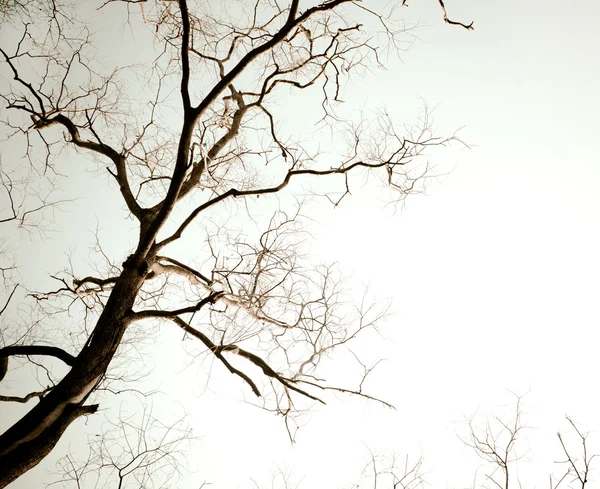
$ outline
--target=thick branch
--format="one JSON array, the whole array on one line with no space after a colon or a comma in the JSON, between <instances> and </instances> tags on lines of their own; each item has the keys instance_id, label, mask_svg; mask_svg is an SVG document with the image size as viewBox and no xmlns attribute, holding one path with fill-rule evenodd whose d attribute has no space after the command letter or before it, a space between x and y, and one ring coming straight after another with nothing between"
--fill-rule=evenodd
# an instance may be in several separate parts
<instances>
[{"instance_id":1,"label":"thick branch","mask_svg":"<svg viewBox=\"0 0 600 489\"><path fill-rule=\"evenodd\" d=\"M256 396L260 398L261 394L255 383L243 372L235 368L226 360L222 354L222 350L226 352L227 348L223 346L217 346L203 333L193 328L187 323L179 317L171 317L170 320L172 321L187 333L199 339L203 342L206 347L222 362L231 373L240 377L249 385Z\"/></svg>"},{"instance_id":2,"label":"thick branch","mask_svg":"<svg viewBox=\"0 0 600 489\"><path fill-rule=\"evenodd\" d=\"M61 360L69 366L73 366L75 362L75 357L62 349L57 347L41 345L15 345L1 348L0 349L0 382L6 374L8 367L8 357L13 356L39 355L48 356L52 356Z\"/></svg>"},{"instance_id":3,"label":"thick branch","mask_svg":"<svg viewBox=\"0 0 600 489\"><path fill-rule=\"evenodd\" d=\"M296 16L299 4L299 0L292 0L288 17L286 22L277 33L272 36L270 40L248 52L227 74L225 74L204 99L193 111L194 117L199 117L217 98L250 64L255 59L262 54L272 49L284 39L294 28L299 26L312 16L320 12L329 11L334 9L341 4L350 2L352 0L335 0L327 1L306 10L303 14L296 18Z\"/></svg>"},{"instance_id":4,"label":"thick branch","mask_svg":"<svg viewBox=\"0 0 600 489\"><path fill-rule=\"evenodd\" d=\"M136 321L148 318L169 318L188 313L194 313L200 311L206 304L214 304L215 302L225 292L215 292L203 299L195 305L175 310L144 310L132 313L128 318L132 321Z\"/></svg>"},{"instance_id":5,"label":"thick branch","mask_svg":"<svg viewBox=\"0 0 600 489\"><path fill-rule=\"evenodd\" d=\"M45 111L44 104L38 92L34 89L32 85L21 78L15 66L12 62L12 58L0 47L0 51L3 55L10 68L13 73L13 79L23 86L31 93L38 103L40 108L41 114L45 115ZM26 38L28 25L26 23L24 31L21 41ZM31 109L24 108L29 112L35 113L35 109L33 109L33 105L31 104Z\"/></svg>"},{"instance_id":6,"label":"thick branch","mask_svg":"<svg viewBox=\"0 0 600 489\"><path fill-rule=\"evenodd\" d=\"M179 6L181 11L182 27L181 57L182 65L181 90L183 105L186 112L191 108L191 104L189 92L189 82L190 74L189 55L190 33L190 20L186 0L179 0Z\"/></svg>"},{"instance_id":7,"label":"thick branch","mask_svg":"<svg viewBox=\"0 0 600 489\"><path fill-rule=\"evenodd\" d=\"M178 267L200 279L204 282L207 286L212 284L212 280L207 277L200 272L185 264L181 262L170 257L164 256L158 256L155 258L159 261L165 261L170 263Z\"/></svg>"},{"instance_id":8,"label":"thick branch","mask_svg":"<svg viewBox=\"0 0 600 489\"><path fill-rule=\"evenodd\" d=\"M236 101L238 108L232 118L231 126L228 130L210 149L207 154L203 157L199 163L195 163L191 172L187 179L182 186L178 196L178 200L182 198L186 195L198 184L206 166L215 158L217 157L221 150L239 134L243 118L250 108L256 104L246 105L242 95L230 84L230 90L232 94L232 98Z\"/></svg>"},{"instance_id":9,"label":"thick branch","mask_svg":"<svg viewBox=\"0 0 600 489\"><path fill-rule=\"evenodd\" d=\"M295 391L308 398L326 404L322 400L293 385L290 380L273 370L263 359L256 355L233 344L225 345L217 345L210 340L205 334L192 327L178 316L168 318L176 324L186 332L201 340L207 347L228 369L231 373L239 376L248 383L255 394L260 397L261 395L255 383L243 372L235 368L226 360L222 354L224 352L229 352L245 358L262 370L265 375L276 380L288 389Z\"/></svg>"},{"instance_id":10,"label":"thick branch","mask_svg":"<svg viewBox=\"0 0 600 489\"><path fill-rule=\"evenodd\" d=\"M140 206L134 196L129 185L126 168L126 162L125 157L109 146L104 143L81 139L78 127L66 116L61 113L51 118L38 118L34 117L35 121L34 127L37 129L45 128L57 123L63 125L69 133L72 142L78 147L90 150L110 158L114 163L117 170L116 174L111 172L116 179L120 187L120 191L130 212L140 220L144 219L144 211Z\"/></svg>"}]
</instances>

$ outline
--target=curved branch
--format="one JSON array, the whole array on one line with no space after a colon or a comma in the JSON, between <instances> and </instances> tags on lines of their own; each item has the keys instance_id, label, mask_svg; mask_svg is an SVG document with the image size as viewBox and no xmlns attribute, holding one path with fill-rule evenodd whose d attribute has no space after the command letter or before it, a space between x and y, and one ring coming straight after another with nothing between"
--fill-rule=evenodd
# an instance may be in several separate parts
<instances>
[{"instance_id":1,"label":"curved branch","mask_svg":"<svg viewBox=\"0 0 600 489\"><path fill-rule=\"evenodd\" d=\"M73 355L58 347L42 345L12 345L0 349L0 357L19 356L33 355L52 356L59 359L69 366L73 366L76 359Z\"/></svg>"},{"instance_id":2,"label":"curved branch","mask_svg":"<svg viewBox=\"0 0 600 489\"><path fill-rule=\"evenodd\" d=\"M127 317L131 321L136 321L148 318L171 318L182 314L199 312L206 304L214 304L215 302L225 292L219 291L221 292L215 292L203 299L195 305L175 310L143 310L138 312L134 312Z\"/></svg>"},{"instance_id":3,"label":"curved branch","mask_svg":"<svg viewBox=\"0 0 600 489\"><path fill-rule=\"evenodd\" d=\"M121 193L129 210L135 216L140 220L144 219L145 213L135 198L129 185L126 168L125 157L111 147L104 143L87 140L81 138L78 127L68 117L63 114L59 114L51 118L40 118L32 114L34 121L34 127L37 129L48 127L55 124L60 124L66 128L71 138L71 142L78 147L90 150L105 156L112 160L117 170L117 174L111 173L119 183Z\"/></svg>"},{"instance_id":4,"label":"curved branch","mask_svg":"<svg viewBox=\"0 0 600 489\"><path fill-rule=\"evenodd\" d=\"M231 373L240 377L249 385L256 396L260 398L261 394L255 383L243 372L235 368L226 360L222 354L222 352L234 348L229 348L225 346L217 346L203 333L192 327L179 317L168 318L187 333L199 339L226 367Z\"/></svg>"},{"instance_id":5,"label":"curved branch","mask_svg":"<svg viewBox=\"0 0 600 489\"><path fill-rule=\"evenodd\" d=\"M52 356L61 360L66 364L72 367L74 365L76 358L61 348L51 346L39 345L14 345L3 348L0 348L0 381L2 381L8 370L8 358L11 356L22 356L33 355Z\"/></svg>"},{"instance_id":6,"label":"curved branch","mask_svg":"<svg viewBox=\"0 0 600 489\"><path fill-rule=\"evenodd\" d=\"M291 380L286 378L272 369L262 358L234 344L224 345L216 345L203 333L193 328L179 317L171 317L170 319L181 328L188 333L202 341L207 347L228 369L232 373L239 376L249 384L255 394L260 398L261 395L255 383L243 372L232 366L223 356L221 352L230 352L245 358L262 370L265 375L276 380L284 386L306 397L324 404L324 401L293 385Z\"/></svg>"},{"instance_id":7,"label":"curved branch","mask_svg":"<svg viewBox=\"0 0 600 489\"><path fill-rule=\"evenodd\" d=\"M12 62L13 57L9 57L7 53L0 47L0 53L2 53L13 74L13 79L26 88L33 96L36 100L39 105L41 113L45 115L45 110L43 102L38 92L34 89L32 85L21 78L15 66ZM28 24L25 24L25 28L21 40L22 42L28 34ZM31 109L23 107L23 109L29 112L34 113L35 111L32 104L30 104Z\"/></svg>"},{"instance_id":8,"label":"curved branch","mask_svg":"<svg viewBox=\"0 0 600 489\"><path fill-rule=\"evenodd\" d=\"M104 287L107 285L116 283L118 277L111 277L104 279L97 278L97 277L88 276L82 279L73 279L74 289L75 293L80 294L96 291L99 289L90 289L80 290L84 285L89 284L87 283L97 285L100 289L98 290L104 290Z\"/></svg>"},{"instance_id":9,"label":"curved branch","mask_svg":"<svg viewBox=\"0 0 600 489\"><path fill-rule=\"evenodd\" d=\"M362 161L358 161L344 167L332 168L328 170L322 170L306 169L296 170L290 169L280 183L276 186L259 189L241 190L233 188L202 204L193 210L174 233L155 245L159 249L180 238L184 231L195 218L202 212L208 208L230 197L238 197L269 194L276 193L285 188L293 177L304 175L320 176L337 175L345 175L357 168L367 168L372 169L393 167L394 166L402 166L405 162L402 161L406 156L407 145L423 146L437 144L443 144L449 140L436 140L416 142L405 140L400 148L388 160L371 163ZM395 157L399 157L397 161L391 159Z\"/></svg>"},{"instance_id":10,"label":"curved branch","mask_svg":"<svg viewBox=\"0 0 600 489\"><path fill-rule=\"evenodd\" d=\"M469 24L465 24L461 22L457 21L454 21L448 18L447 12L443 0L438 0L439 3L443 13L443 17L445 22L451 25L454 25L461 26L468 30L474 30L474 26L473 28L474 23L473 21Z\"/></svg>"},{"instance_id":11,"label":"curved branch","mask_svg":"<svg viewBox=\"0 0 600 489\"><path fill-rule=\"evenodd\" d=\"M247 67L257 57L273 48L283 40L294 28L299 26L315 14L335 9L338 5L351 2L353 0L330 0L308 9L300 16L296 17L300 0L293 0L290 6L290 10L286 21L279 31L275 34L266 42L250 51L226 74L221 79L193 111L194 120L200 116L217 98Z\"/></svg>"},{"instance_id":12,"label":"curved branch","mask_svg":"<svg viewBox=\"0 0 600 489\"><path fill-rule=\"evenodd\" d=\"M13 396L8 396L0 395L0 402L11 402L26 403L33 398L38 397L36 398L41 398L52 388L49 388L42 391L36 392L32 392L23 397Z\"/></svg>"}]
</instances>

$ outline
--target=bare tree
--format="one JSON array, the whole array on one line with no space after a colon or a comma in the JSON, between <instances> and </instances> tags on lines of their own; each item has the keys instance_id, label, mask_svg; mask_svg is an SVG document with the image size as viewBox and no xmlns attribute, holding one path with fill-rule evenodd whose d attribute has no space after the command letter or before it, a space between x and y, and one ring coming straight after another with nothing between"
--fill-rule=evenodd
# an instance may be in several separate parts
<instances>
[{"instance_id":1,"label":"bare tree","mask_svg":"<svg viewBox=\"0 0 600 489\"><path fill-rule=\"evenodd\" d=\"M566 418L571 429L571 433L576 435L576 439L579 441L580 447L578 451L571 449L565 441L563 436L559 431L557 434L565 459L559 462L561 465L566 466L566 470L558 477L554 477L550 476L550 489L556 489L565 481L570 485L567 487L577 487L581 489L585 489L589 481L593 460L598 454L589 454L588 439L588 434L583 434L572 419L567 416Z\"/></svg>"},{"instance_id":2,"label":"bare tree","mask_svg":"<svg viewBox=\"0 0 600 489\"><path fill-rule=\"evenodd\" d=\"M64 0L0 0L0 23L7 24L18 22L25 20L30 21L43 18L44 20L51 19L58 20L58 17L66 13L69 8L67 4Z\"/></svg>"},{"instance_id":3,"label":"bare tree","mask_svg":"<svg viewBox=\"0 0 600 489\"><path fill-rule=\"evenodd\" d=\"M412 459L408 456L401 457L394 454L376 453L369 450L368 462L366 463L356 481L351 484L347 489L419 489L425 486L426 482L423 467L423 458ZM296 478L291 469L284 467L278 467L271 474L271 480L269 484L252 481L255 489L260 489L266 487L288 489L301 489L305 484L305 480Z\"/></svg>"},{"instance_id":4,"label":"bare tree","mask_svg":"<svg viewBox=\"0 0 600 489\"><path fill-rule=\"evenodd\" d=\"M517 395L513 415L505 419L497 416L490 420L485 420L481 423L471 418L468 422L468 437L460 437L465 445L471 448L480 458L486 462L486 466L482 475L477 474L472 487L495 487L501 489L509 489L513 487L523 487L523 482L519 480L517 466L519 461L523 460L525 453L517 448L517 443L526 427L523 421L522 397ZM579 443L579 448L571 448L560 431L557 435L564 459L555 463L562 467L557 475L553 474L549 476L549 489L556 489L560 487L579 488L584 489L589 481L592 468L592 462L596 455L589 454L588 435L582 433L575 423L567 416L567 420L572 433Z\"/></svg>"},{"instance_id":5,"label":"bare tree","mask_svg":"<svg viewBox=\"0 0 600 489\"><path fill-rule=\"evenodd\" d=\"M484 474L484 487L496 487L500 489L509 489L511 486L514 464L524 456L516 450L516 443L518 436L525 427L522 421L522 412L521 397L517 396L513 416L507 420L497 416L491 423L488 419L482 428L477 427L473 418L469 419L469 433L468 438L462 438L463 443L474 450L479 457L492 467L491 471Z\"/></svg>"},{"instance_id":6,"label":"bare tree","mask_svg":"<svg viewBox=\"0 0 600 489\"><path fill-rule=\"evenodd\" d=\"M392 18L359 1L287 2L257 1L245 9L222 8L210 2L174 1L138 2L107 1L102 7L141 29L140 22L154 35L154 53L148 65L128 67L102 65L94 52L98 45L85 23L53 9L45 32L25 21L13 43L0 49L6 82L0 95L6 110L5 123L14 139L24 145L26 158L40 175L51 175L58 186L69 168L57 155L78 154L97 168L105 168L115 184L106 187L127 207L122 219L132 219L137 227L137 242L125 260L109 255L98 242L94 275L71 268L52 275L58 286L52 290L28 290L33 312L24 323L5 325L0 361L6 371L22 356L45 371L45 386L24 396L2 396L3 401L38 399L38 403L0 437L0 487L4 487L44 459L74 420L97 412L104 394L127 391L136 380L126 376L127 349L152 334L153 328L175 327L211 354L265 405L287 419L303 407L302 400L324 403L323 394L329 390L373 399L359 387L328 384L319 374L320 359L377 325L385 312L366 301L356 306L349 302L335 266L310 267L303 263L303 200L311 195L338 204L368 175L395 192L397 202L420 188L430 169L419 159L429 147L446 145L457 138L433 136L428 118L400 131L385 111L369 122L345 120L335 110L347 78L383 63L376 39L398 48L403 30ZM120 488L135 471L147 486L147 465L168 444L148 445L141 430L133 450L126 423L120 437L129 448L126 458L114 457L92 443L93 462L63 461L64 472L78 484L88 467L113 470ZM329 130L337 156L324 155L284 124L288 115L274 102L306 92L317 107L322 130ZM217 218L227 212L245 216L235 223ZM440 0L445 21L470 29L473 25L450 21ZM47 366L52 358L65 364L63 370ZM12 203L9 179L2 180ZM137 90L141 80L148 90Z\"/></svg>"}]
</instances>

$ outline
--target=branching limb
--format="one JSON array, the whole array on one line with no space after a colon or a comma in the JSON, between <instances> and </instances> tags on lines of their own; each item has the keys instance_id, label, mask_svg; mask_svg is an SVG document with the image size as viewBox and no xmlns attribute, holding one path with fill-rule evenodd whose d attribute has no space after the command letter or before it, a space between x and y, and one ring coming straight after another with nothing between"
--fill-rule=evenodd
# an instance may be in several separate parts
<instances>
[{"instance_id":1,"label":"branching limb","mask_svg":"<svg viewBox=\"0 0 600 489\"><path fill-rule=\"evenodd\" d=\"M266 376L274 379L285 387L313 400L325 405L325 402L319 398L293 385L294 381L273 370L264 360L254 353L247 351L235 345L229 345L232 352L248 360L256 366L260 368Z\"/></svg>"},{"instance_id":2,"label":"branching limb","mask_svg":"<svg viewBox=\"0 0 600 489\"><path fill-rule=\"evenodd\" d=\"M210 340L205 334L192 327L187 323L177 316L167 318L172 321L187 333L201 340L204 344L226 367L230 372L242 378L251 388L255 395L260 397L261 393L255 383L245 373L234 367L229 363L223 355L224 352L232 353L246 359L256 366L260 368L266 376L274 379L285 387L298 393L306 397L324 404L324 401L293 385L293 380L289 379L273 370L264 360L257 355L241 348L235 344L221 345L217 345Z\"/></svg>"},{"instance_id":3,"label":"branching limb","mask_svg":"<svg viewBox=\"0 0 600 489\"><path fill-rule=\"evenodd\" d=\"M461 26L468 30L474 30L474 22L472 21L471 23L467 24L449 19L447 13L445 5L443 1L444 0L438 0L439 3L443 13L443 17L445 22L449 24L454 25Z\"/></svg>"},{"instance_id":4,"label":"branching limb","mask_svg":"<svg viewBox=\"0 0 600 489\"><path fill-rule=\"evenodd\" d=\"M52 105L52 100L46 95L41 93L33 87L33 85L21 77L13 60L21 55L10 56L0 47L0 51L13 74L13 79L27 90L36 103L29 102L26 98L20 102L3 97L8 101L7 107L20 110L29 114L33 122L32 128L39 130L58 124L63 126L69 134L74 145L80 148L86 149L109 158L114 164L116 168L116 173L111 172L119 185L121 193L130 212L140 220L144 218L144 210L140 207L131 190L128 180L125 157L108 145L101 141L91 125L91 121L87 112L86 116L90 124L90 129L97 140L93 141L81 137L79 127L57 107L48 108L44 102L44 97ZM65 79L71 69L68 63L60 89L61 96L65 87Z\"/></svg>"},{"instance_id":5,"label":"branching limb","mask_svg":"<svg viewBox=\"0 0 600 489\"><path fill-rule=\"evenodd\" d=\"M182 199L195 187L199 184L203 173L207 165L216 158L225 147L238 136L245 114L254 106L245 104L243 96L234 87L232 83L229 87L231 93L231 97L236 103L238 108L233 115L231 123L226 133L216 141L206 154L202 156L199 162L192 163L192 170L182 186L178 196L178 200Z\"/></svg>"},{"instance_id":6,"label":"branching limb","mask_svg":"<svg viewBox=\"0 0 600 489\"><path fill-rule=\"evenodd\" d=\"M78 127L66 116L62 114L58 114L53 117L40 117L33 115L35 129L41 129L56 124L62 125L68 132L71 137L71 142L78 147L90 150L107 157L113 162L116 168L116 173L111 173L119 185L120 191L128 208L135 217L142 221L145 217L145 213L138 203L132 192L128 181L125 157L111 147L102 142L83 139L80 135Z\"/></svg>"},{"instance_id":7,"label":"branching limb","mask_svg":"<svg viewBox=\"0 0 600 489\"><path fill-rule=\"evenodd\" d=\"M589 478L592 461L598 455L588 455L588 435L581 432L572 419L567 416L567 420L573 430L577 435L581 444L581 464L579 458L575 457L569 449L561 433L556 433L566 459L559 463L567 464L567 469L562 478L560 478L556 484L552 485L552 476L550 479L552 489L556 488L568 475L573 475L573 481L578 483L581 489L586 489Z\"/></svg>"},{"instance_id":8,"label":"branching limb","mask_svg":"<svg viewBox=\"0 0 600 489\"><path fill-rule=\"evenodd\" d=\"M365 483L364 487L369 487L376 489L382 487L394 489L414 489L425 487L426 483L424 479L423 468L423 458L419 458L415 461L411 461L408 456L399 459L396 455L387 456L370 452L371 460L364 468L360 477L361 481ZM363 484L357 485L355 487L363 487Z\"/></svg>"},{"instance_id":9,"label":"branching limb","mask_svg":"<svg viewBox=\"0 0 600 489\"><path fill-rule=\"evenodd\" d=\"M0 356L22 356L31 355L52 356L59 359L69 366L73 366L75 361L75 357L59 347L40 345L14 345L0 348Z\"/></svg>"},{"instance_id":10,"label":"branching limb","mask_svg":"<svg viewBox=\"0 0 600 489\"><path fill-rule=\"evenodd\" d=\"M187 333L201 341L225 366L231 373L240 377L249 385L256 396L260 398L261 394L258 388L252 379L243 372L232 366L222 354L223 351L227 351L227 347L216 345L203 333L192 327L186 322L180 318L175 316L175 317L168 318Z\"/></svg>"},{"instance_id":11,"label":"branching limb","mask_svg":"<svg viewBox=\"0 0 600 489\"><path fill-rule=\"evenodd\" d=\"M104 279L88 276L82 279L74 279L73 282L74 288L74 292L79 295L83 295L101 291L106 290L106 286L115 284L119 277L111 277ZM92 288L88 284L98 285L99 289Z\"/></svg>"},{"instance_id":12,"label":"branching limb","mask_svg":"<svg viewBox=\"0 0 600 489\"><path fill-rule=\"evenodd\" d=\"M26 403L30 400L34 398L41 398L45 396L53 387L48 388L38 392L32 392L23 397L13 396L8 396L0 395L0 402L9 402Z\"/></svg>"},{"instance_id":13,"label":"branching limb","mask_svg":"<svg viewBox=\"0 0 600 489\"><path fill-rule=\"evenodd\" d=\"M172 483L177 480L182 468L185 468L186 456L195 437L187 425L185 415L174 417L172 422L165 422L166 413L161 413L160 419L153 415L155 407L150 396L138 395L122 402L117 416L109 415L107 421L103 424L102 431L89 439L89 450L87 456L81 457L85 450L80 450L59 460L56 467L62 479L47 486L72 484L76 487L99 487L98 480L102 480L105 487L125 488L133 485L137 487L154 487L157 474L164 475Z\"/></svg>"},{"instance_id":14,"label":"branching limb","mask_svg":"<svg viewBox=\"0 0 600 489\"><path fill-rule=\"evenodd\" d=\"M343 388L332 386L326 386L315 382L302 379L295 380L294 382L300 383L312 386L324 391L331 391L338 392L344 394L355 395L363 398L369 400L382 404L387 407L392 409L396 409L393 405L379 398L370 395L365 393L362 389L362 385L368 374L373 368L367 369L365 373L358 389L351 389Z\"/></svg>"},{"instance_id":15,"label":"branching limb","mask_svg":"<svg viewBox=\"0 0 600 489\"><path fill-rule=\"evenodd\" d=\"M199 302L195 305L175 310L144 310L137 312L130 313L129 319L131 322L149 318L166 318L168 319L184 314L194 313L199 311L208 304L214 304L224 292L214 292Z\"/></svg>"},{"instance_id":16,"label":"branching limb","mask_svg":"<svg viewBox=\"0 0 600 489\"><path fill-rule=\"evenodd\" d=\"M187 277L192 276L197 278L201 280L204 284L208 286L212 284L212 280L207 277L200 272L187 265L186 265L181 262L170 257L164 256L157 256L156 258L158 262L166 262L171 264L178 268L181 271L176 271L176 268L171 268L167 270L176 273L183 274ZM151 270L158 274L159 272L155 270L156 263ZM160 265L164 268L167 266ZM183 271L184 273L180 272Z\"/></svg>"},{"instance_id":17,"label":"branching limb","mask_svg":"<svg viewBox=\"0 0 600 489\"><path fill-rule=\"evenodd\" d=\"M159 249L180 238L185 230L197 216L207 209L231 197L240 197L275 194L279 192L287 186L293 178L304 176L323 177L337 175L345 176L355 170L362 169L384 169L389 172L391 168L402 166L414 156L410 148L432 145L442 145L453 139L439 139L434 138L419 142L415 142L405 139L399 148L392 153L387 159L370 162L361 160L337 167L325 170L311 169L289 169L279 184L271 187L243 190L232 188L202 204L192 211L172 235L157 243L156 247Z\"/></svg>"},{"instance_id":18,"label":"branching limb","mask_svg":"<svg viewBox=\"0 0 600 489\"><path fill-rule=\"evenodd\" d=\"M58 291L32 295L42 314L80 313L84 318L62 337L80 351L76 358L55 347L13 346L0 349L0 371L6 375L9 356L23 354L56 356L73 368L47 393L31 393L16 402L39 397L40 402L0 438L0 487L4 487L47 456L76 417L96 411L99 406L84 406L88 399L110 375L127 383L128 358L118 363L125 346L138 344L132 322L147 319L167 319L194 338L261 397L259 386L238 364L270 385L273 395L262 398L265 406L274 401L278 414L294 414L296 398L324 402L312 392L335 391L381 401L363 393L362 384L356 389L332 388L317 376L320 360L335 348L343 346L376 321L364 320L368 311L342 308L340 278L327 267L308 269L299 264L303 258L297 230L283 210L283 222L271 222L254 244L250 221L254 221L248 197L275 194L285 189L295 177L340 178L348 195L352 188L349 175L373 173L376 178L388 175L387 184L406 195L415 189L407 165L425 148L450 141L427 136L400 138L391 130L382 132L370 127L374 138L359 138L356 129L338 120L329 105L340 100L344 77L368 57L380 65L377 50L359 22L346 22L345 14L357 8L355 0L327 0L302 7L299 0L257 2L247 21L222 9L220 20L209 15L210 2L175 1L154 3L160 21L151 27L165 44L149 71L160 79L147 124L138 125L136 103L146 104L149 82L120 91L118 77L82 54L84 46L104 47L93 43L87 30L39 42L26 30L13 55L0 51L14 79L1 97L6 106L21 113L19 125L7 124L26 140L26 157L35 152L29 138L37 133L46 147L46 169L52 168L53 147L64 142L52 132L60 129L67 145L107 162L129 211L139 222L139 240L121 269L107 255L108 271L73 280L74 272L53 277L60 282ZM326 126L349 143L349 149L332 166L312 155L312 146L286 134L274 97L320 84ZM209 218L205 223L206 236L197 240L197 256L177 259L158 255L161 249L178 239L203 210L240 196L251 220L230 219L224 233L211 234ZM156 458L170 462L171 444L148 447L150 440L138 431L140 437L125 435L125 443L139 442L124 458L110 448L98 467L116 473L114 486L122 487L130 474L140 486L150 486L149 477L161 477L149 468ZM81 476L86 467L66 459L74 483L87 487ZM9 192L9 220L19 215L19 199ZM186 265L191 259L212 267L207 275ZM203 331L192 326L193 315L202 315ZM403 478L396 478L392 487L408 487ZM173 112L182 116L179 124L171 125ZM180 93L171 94L173 76ZM283 241L283 236L293 236L292 244ZM149 332L140 324L143 340ZM12 343L34 342L22 338ZM288 196L282 191L281 206Z\"/></svg>"}]
</instances>

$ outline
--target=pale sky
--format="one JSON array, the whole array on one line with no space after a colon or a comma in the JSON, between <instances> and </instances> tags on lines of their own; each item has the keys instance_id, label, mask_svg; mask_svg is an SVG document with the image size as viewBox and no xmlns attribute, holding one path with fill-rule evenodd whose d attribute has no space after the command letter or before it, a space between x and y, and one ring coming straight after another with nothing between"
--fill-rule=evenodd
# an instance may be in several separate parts
<instances>
[{"instance_id":1,"label":"pale sky","mask_svg":"<svg viewBox=\"0 0 600 489\"><path fill-rule=\"evenodd\" d=\"M509 391L524 395L529 453L520 466L527 486L545 487L551 462L561 457L555 431L566 430L564 415L569 415L591 434L591 446L600 452L600 397L597 392L600 313L598 307L600 292L600 159L598 155L600 97L598 93L600 40L600 3L582 0L571 2L446 0L450 17L476 23L474 32L444 24L436 0L422 0L402 9L410 21L422 21L402 59L388 59L386 71L367 76L345 90L345 110L358 112L383 106L397 121L414 122L425 101L432 109L439 134L457 133L470 146L469 150L458 144L430 155L441 177L428 183L426 195L413 196L395 213L380 194L366 186L335 209L321 208L314 224L311 258L318 262L338 261L354 283L368 284L371 294L382 301L390 299L395 313L381 328L382 337L369 336L355 347L371 358L385 357L366 387L396 406L396 412L362 400L339 396L308 414L294 446L290 446L281 420L242 401L244 388L215 364L207 390L205 373L211 366L182 368L163 374L161 389L174 395L190 414L195 434L201 438L194 447L198 473L182 480L177 487L197 488L204 479L219 489L253 488L250 478L270 488L269 474L278 466L291 468L304 488L332 488L350 485L368 461L368 449L424 457L431 488L469 488L480 463L455 435L465 431L460 422L478 410L484 414L513 401ZM92 188L87 195L97 198L57 216L63 231L51 249L60 256L66 242L80 250L91 241L90 206L101 201L102 189ZM19 479L10 488L25 489L44 478L42 468ZM164 337L165 363L173 366L176 337ZM77 186L89 182L93 175L80 171ZM39 254L31 259L31 269L48 259ZM344 369L344 356L328 368ZM165 395L159 405L170 406ZM600 484L598 471L593 484Z\"/></svg>"}]
</instances>

